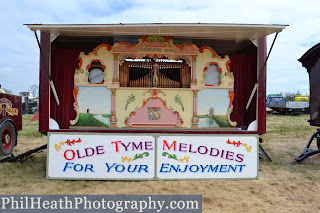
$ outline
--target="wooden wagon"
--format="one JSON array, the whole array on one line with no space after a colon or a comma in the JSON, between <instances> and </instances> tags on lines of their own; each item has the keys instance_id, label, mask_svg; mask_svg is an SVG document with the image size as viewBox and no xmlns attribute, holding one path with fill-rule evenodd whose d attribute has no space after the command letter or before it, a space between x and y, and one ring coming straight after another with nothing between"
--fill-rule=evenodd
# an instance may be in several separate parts
<instances>
[{"instance_id":1,"label":"wooden wagon","mask_svg":"<svg viewBox=\"0 0 320 213\"><path fill-rule=\"evenodd\" d=\"M259 135L266 133L266 63L267 55L266 38L269 34L281 32L286 26L282 25L210 24L113 24L91 25L70 25L30 24L26 25L36 34L37 29L41 32L40 87L40 132L48 134L48 165L47 178L76 179L155 180L164 179L258 178L258 165Z\"/></svg>"},{"instance_id":2,"label":"wooden wagon","mask_svg":"<svg viewBox=\"0 0 320 213\"><path fill-rule=\"evenodd\" d=\"M309 75L310 97L310 125L320 127L320 83L319 85L320 79L320 43L311 48L299 59L298 59L307 70ZM292 164L295 164L301 162L307 158L313 155L320 153L320 129L318 129L310 138L302 154L298 156ZM317 149L311 149L310 146L315 139L317 145Z\"/></svg>"}]
</instances>

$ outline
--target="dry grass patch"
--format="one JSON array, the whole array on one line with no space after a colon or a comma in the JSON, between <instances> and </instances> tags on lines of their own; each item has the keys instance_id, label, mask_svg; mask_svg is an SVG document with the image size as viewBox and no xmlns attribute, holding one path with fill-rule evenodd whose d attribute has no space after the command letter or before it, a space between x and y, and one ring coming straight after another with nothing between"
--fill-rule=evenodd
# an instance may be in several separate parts
<instances>
[{"instance_id":1,"label":"dry grass patch","mask_svg":"<svg viewBox=\"0 0 320 213\"><path fill-rule=\"evenodd\" d=\"M36 155L33 161L28 161L22 164L18 163L8 163L0 165L0 184L1 194L151 194L203 194L203 212L255 212L320 212L320 206L319 200L320 194L320 154L313 156L302 163L294 166L290 164L303 150L309 138L316 130L307 123L308 115L293 116L267 115L267 133L264 137L266 141L263 145L274 162L260 161L259 180L221 181L223 180L198 181L81 181L45 180L46 152ZM30 123L31 116L24 116L24 130L18 136L19 144L13 153L17 154L38 147L46 143L48 137L38 134L38 123Z\"/></svg>"}]
</instances>

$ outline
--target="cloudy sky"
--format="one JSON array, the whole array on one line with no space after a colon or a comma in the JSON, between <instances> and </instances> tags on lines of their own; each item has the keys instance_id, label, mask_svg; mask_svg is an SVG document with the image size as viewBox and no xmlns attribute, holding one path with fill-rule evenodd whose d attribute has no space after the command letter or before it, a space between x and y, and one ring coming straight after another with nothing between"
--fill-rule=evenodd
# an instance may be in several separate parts
<instances>
[{"instance_id":1,"label":"cloudy sky","mask_svg":"<svg viewBox=\"0 0 320 213\"><path fill-rule=\"evenodd\" d=\"M79 106L80 112L81 113L88 113L87 111L89 108L89 113L94 114L111 114L111 101L110 103L111 97L111 90L110 90L105 87L79 87L79 90L77 98Z\"/></svg>"},{"instance_id":2,"label":"cloudy sky","mask_svg":"<svg viewBox=\"0 0 320 213\"><path fill-rule=\"evenodd\" d=\"M139 0L130 1L124 0L119 1L113 0L56 0L52 1L38 0L11 0L9 1L2 1L0 17L1 28L0 41L0 83L2 87L12 90L14 95L22 91L29 91L29 87L34 84L38 84L39 74L39 52L34 34L24 24L33 24L37 23L48 24L104 24L127 23L232 23L259 24L284 24L289 25L278 37L268 63L267 93L294 92L299 90L303 95L309 92L308 75L306 71L297 60L311 47L320 42L320 0L270 0L266 1L248 0L221 1L211 0L192 1L170 0L153 1ZM268 40L268 47L271 45L274 35L269 35Z\"/></svg>"}]
</instances>

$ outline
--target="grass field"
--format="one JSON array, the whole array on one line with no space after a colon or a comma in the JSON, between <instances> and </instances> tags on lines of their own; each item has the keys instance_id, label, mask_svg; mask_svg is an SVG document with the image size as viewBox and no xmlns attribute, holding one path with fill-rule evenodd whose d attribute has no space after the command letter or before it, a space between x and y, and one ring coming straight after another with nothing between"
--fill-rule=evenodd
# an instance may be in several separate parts
<instances>
[{"instance_id":1,"label":"grass field","mask_svg":"<svg viewBox=\"0 0 320 213\"><path fill-rule=\"evenodd\" d=\"M212 116L212 117L219 126L220 127L231 127L231 126L228 121L227 119L227 115L216 115ZM203 118L207 118L211 116L205 115L198 115L199 120L200 119Z\"/></svg>"},{"instance_id":2,"label":"grass field","mask_svg":"<svg viewBox=\"0 0 320 213\"><path fill-rule=\"evenodd\" d=\"M87 126L104 127L108 127L108 125L96 119L94 114L80 113L79 118L75 126ZM107 114L105 115L101 115L104 117L109 118L112 116Z\"/></svg>"},{"instance_id":3,"label":"grass field","mask_svg":"<svg viewBox=\"0 0 320 213\"><path fill-rule=\"evenodd\" d=\"M312 133L316 131L316 127L311 127L307 122L309 115L291 116L267 115L267 132L264 136L265 142L263 146L273 161L269 162L261 159L259 169L259 180L234 180L188 181L145 181L141 182L133 181L73 181L45 180L46 158L46 152L36 155L33 159L22 164L18 163L6 163L0 165L0 194L203 194L203 212L303 212L320 212L320 154L311 157L300 164L290 165L294 158L300 154ZM31 116L26 114L23 118L24 129L18 136L19 145L14 149L14 155L30 149L38 147L46 143L47 138L38 133L38 124L29 122Z\"/></svg>"}]
</instances>

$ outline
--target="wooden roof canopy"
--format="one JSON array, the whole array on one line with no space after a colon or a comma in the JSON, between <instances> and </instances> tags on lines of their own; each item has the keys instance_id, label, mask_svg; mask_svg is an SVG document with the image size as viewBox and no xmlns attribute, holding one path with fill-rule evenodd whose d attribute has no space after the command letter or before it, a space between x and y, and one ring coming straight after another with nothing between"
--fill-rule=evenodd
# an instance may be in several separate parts
<instances>
[{"instance_id":1,"label":"wooden roof canopy","mask_svg":"<svg viewBox=\"0 0 320 213\"><path fill-rule=\"evenodd\" d=\"M317 62L320 57L320 43L319 43L310 48L301 58L297 60L300 62L301 62L303 67L307 68L307 71L310 72L312 67L314 67L315 63Z\"/></svg>"},{"instance_id":2,"label":"wooden roof canopy","mask_svg":"<svg viewBox=\"0 0 320 213\"><path fill-rule=\"evenodd\" d=\"M92 49L96 46L102 43L106 43L112 45L116 42L121 41L126 41L132 43L136 43L138 39L143 35L147 35L168 36L174 39L176 44L191 42L198 46L206 45L211 46L220 54L237 53L251 45L253 40L264 37L276 32L280 32L288 25L272 25L250 24L227 24L205 23L148 23L146 24L26 24L33 32L38 30L58 35L52 44L53 48L84 49Z\"/></svg>"}]
</instances>

